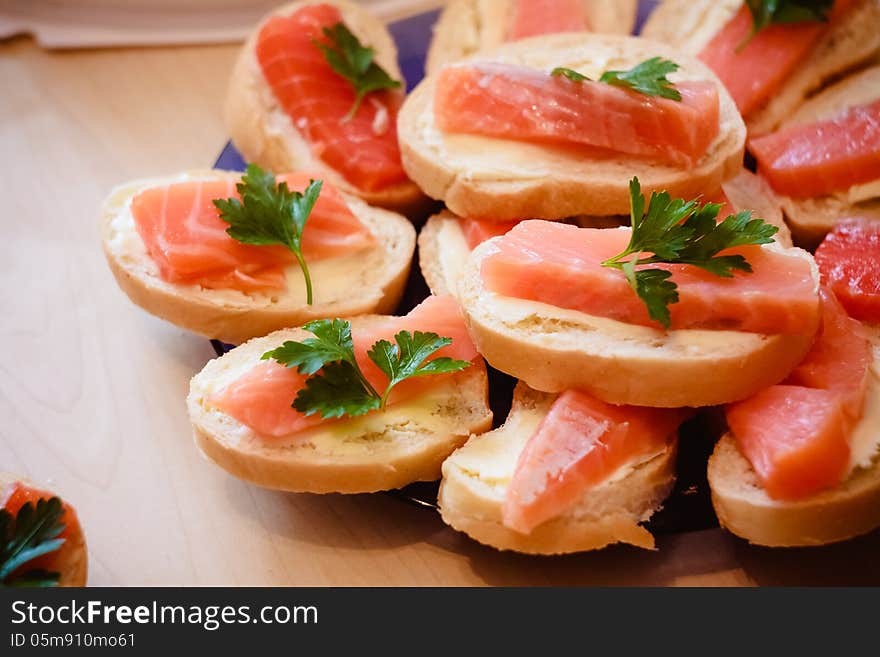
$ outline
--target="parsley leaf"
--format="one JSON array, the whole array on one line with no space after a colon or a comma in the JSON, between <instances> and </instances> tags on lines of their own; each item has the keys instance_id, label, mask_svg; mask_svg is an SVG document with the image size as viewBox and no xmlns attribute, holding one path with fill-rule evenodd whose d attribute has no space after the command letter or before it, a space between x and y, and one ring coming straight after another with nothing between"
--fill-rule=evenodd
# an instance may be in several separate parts
<instances>
[{"instance_id":1,"label":"parsley leaf","mask_svg":"<svg viewBox=\"0 0 880 657\"><path fill-rule=\"evenodd\" d=\"M580 82L592 80L590 78L572 69L563 67L556 67L551 72L551 76L563 76L573 81Z\"/></svg>"},{"instance_id":2,"label":"parsley leaf","mask_svg":"<svg viewBox=\"0 0 880 657\"><path fill-rule=\"evenodd\" d=\"M636 266L660 263L693 265L721 277L732 277L735 270L751 272L751 266L741 254L718 255L721 251L738 246L771 243L778 228L759 219L752 219L750 210L729 216L719 223L715 221L722 205L710 203L700 205L697 200L672 199L667 192L653 193L645 212L646 203L637 178L630 180L631 218L632 230L629 244L623 252L603 262L603 266L620 269L625 275L630 285L646 305L650 317L666 328L670 326L669 305L678 302L677 286L671 279L672 273L663 269L652 268L636 270ZM639 257L644 253L654 254L649 257ZM634 255L629 261L623 259Z\"/></svg>"},{"instance_id":3,"label":"parsley leaf","mask_svg":"<svg viewBox=\"0 0 880 657\"><path fill-rule=\"evenodd\" d=\"M66 527L60 520L64 513L63 505L59 498L53 497L49 499L39 499L35 505L29 502L22 506L15 517L5 509L0 510L0 584L7 586L56 586L61 575L42 570L34 569L13 577L12 573L32 560L59 549L66 539L58 537Z\"/></svg>"},{"instance_id":4,"label":"parsley leaf","mask_svg":"<svg viewBox=\"0 0 880 657\"><path fill-rule=\"evenodd\" d=\"M344 119L345 122L354 117L366 95L376 90L400 88L401 82L390 77L388 73L374 61L374 48L362 45L358 39L341 21L329 28L323 28L324 35L330 42L330 46L317 40L313 41L321 50L332 69L352 84L356 93L355 102Z\"/></svg>"},{"instance_id":5,"label":"parsley leaf","mask_svg":"<svg viewBox=\"0 0 880 657\"><path fill-rule=\"evenodd\" d=\"M626 71L607 71L600 77L599 81L605 83L630 89L649 96L658 96L677 101L681 101L681 95L666 76L679 69L679 65L674 62L658 57L653 57Z\"/></svg>"},{"instance_id":6,"label":"parsley leaf","mask_svg":"<svg viewBox=\"0 0 880 657\"><path fill-rule=\"evenodd\" d=\"M297 367L300 374L312 375L330 362L343 361L354 364L354 354L349 322L338 319L313 321L303 326L304 330L312 333L317 337L305 339L301 342L286 341L283 345L262 355L262 360L273 359L288 367Z\"/></svg>"},{"instance_id":7,"label":"parsley leaf","mask_svg":"<svg viewBox=\"0 0 880 657\"><path fill-rule=\"evenodd\" d=\"M287 247L297 259L305 280L308 305L313 302L311 277L301 249L303 232L308 218L320 194L323 182L312 180L303 192L289 190L286 181L276 185L276 178L271 172L265 171L255 164L248 164L246 172L236 187L241 198L216 199L212 202L219 211L221 220L231 225L226 232L234 239L242 243L259 246L280 244Z\"/></svg>"},{"instance_id":8,"label":"parsley leaf","mask_svg":"<svg viewBox=\"0 0 880 657\"><path fill-rule=\"evenodd\" d=\"M828 21L828 15L834 4L834 0L746 0L746 4L752 16L753 25L751 33L746 38L736 49L741 50L757 33L773 24L784 24L813 21L818 22L824 22Z\"/></svg>"},{"instance_id":9,"label":"parsley leaf","mask_svg":"<svg viewBox=\"0 0 880 657\"><path fill-rule=\"evenodd\" d=\"M320 414L322 418L335 418L347 415L352 417L362 415L381 406L381 398L373 391L367 389L362 381L356 366L344 361L327 363L320 374L315 375L306 380L305 387L299 390L292 406L306 415Z\"/></svg>"},{"instance_id":10,"label":"parsley leaf","mask_svg":"<svg viewBox=\"0 0 880 657\"><path fill-rule=\"evenodd\" d=\"M311 375L294 400L293 407L306 415L320 413L323 418L360 415L384 407L392 388L402 381L412 377L459 371L469 366L470 362L443 357L427 360L433 353L453 343L451 339L431 332L415 332L401 331L395 335L395 345L384 339L375 342L367 355L390 380L381 395L361 372L354 354L350 322L339 319L309 322L303 328L316 336L299 342L288 341L279 347L263 354L262 359L272 359L288 367L297 367L300 373Z\"/></svg>"},{"instance_id":11,"label":"parsley leaf","mask_svg":"<svg viewBox=\"0 0 880 657\"><path fill-rule=\"evenodd\" d=\"M385 340L377 341L368 353L368 357L389 377L389 384L382 396L383 407L392 388L400 382L411 377L458 371L470 366L469 362L444 357L425 362L428 357L440 349L451 344L452 340L432 332L415 332L401 331L395 335L395 345Z\"/></svg>"}]
</instances>

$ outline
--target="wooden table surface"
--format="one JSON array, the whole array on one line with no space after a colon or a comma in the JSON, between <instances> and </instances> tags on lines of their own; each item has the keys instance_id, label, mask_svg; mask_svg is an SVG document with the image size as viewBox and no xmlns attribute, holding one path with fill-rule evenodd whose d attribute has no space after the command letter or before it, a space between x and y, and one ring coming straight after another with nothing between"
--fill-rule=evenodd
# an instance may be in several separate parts
<instances>
[{"instance_id":1,"label":"wooden table surface","mask_svg":"<svg viewBox=\"0 0 880 657\"><path fill-rule=\"evenodd\" d=\"M202 458L192 442L184 401L190 378L214 355L208 341L151 317L131 304L115 285L99 246L98 215L101 201L115 183L212 164L225 140L219 106L237 47L225 46L46 53L26 38L0 43L0 151L2 155L3 238L0 242L2 376L0 380L0 470L10 470L48 484L76 505L89 540L90 585L413 585L654 584L694 585L880 583L880 535L818 550L774 551L753 548L718 530L661 538L656 553L623 547L562 558L534 558L494 552L445 527L437 516L384 495L316 496L271 492L237 481Z\"/></svg>"}]
</instances>

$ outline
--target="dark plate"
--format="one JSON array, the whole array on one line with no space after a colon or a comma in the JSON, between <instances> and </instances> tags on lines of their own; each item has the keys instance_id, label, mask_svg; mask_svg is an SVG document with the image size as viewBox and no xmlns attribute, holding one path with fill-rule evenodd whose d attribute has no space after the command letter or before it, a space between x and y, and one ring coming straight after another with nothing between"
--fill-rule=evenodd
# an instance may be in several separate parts
<instances>
[{"instance_id":1,"label":"dark plate","mask_svg":"<svg viewBox=\"0 0 880 657\"><path fill-rule=\"evenodd\" d=\"M656 533L678 533L718 526L711 504L706 476L706 463L714 443L706 437L713 435L710 415L700 414L681 428L680 443L687 448L679 451L677 485L661 511L654 515L647 528ZM432 11L391 24L390 30L398 46L400 67L410 89L423 78L424 63L432 28L439 12ZM510 408L515 379L489 367L490 402L495 418L495 426L502 424ZM414 484L389 494L421 507L436 509L438 483L431 482ZM426 297L429 291L418 267L413 266L398 313L404 314ZM243 170L245 163L230 142L225 147L215 163L216 168L230 170ZM641 0L638 27L656 3L652 0ZM213 340L211 341L219 356L232 347Z\"/></svg>"}]
</instances>

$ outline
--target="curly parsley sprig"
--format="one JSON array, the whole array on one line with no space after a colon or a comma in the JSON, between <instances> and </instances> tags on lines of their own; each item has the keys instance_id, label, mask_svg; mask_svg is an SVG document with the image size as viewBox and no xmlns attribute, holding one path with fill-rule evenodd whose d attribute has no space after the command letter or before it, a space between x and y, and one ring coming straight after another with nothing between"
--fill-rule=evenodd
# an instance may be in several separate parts
<instances>
[{"instance_id":1,"label":"curly parsley sprig","mask_svg":"<svg viewBox=\"0 0 880 657\"><path fill-rule=\"evenodd\" d=\"M658 57L654 57L642 62L629 70L610 70L603 73L598 82L629 89L648 96L657 96L681 102L681 95L667 76L680 68L675 62ZM558 66L551 71L552 76L563 76L575 82L592 81L589 77L571 69Z\"/></svg>"},{"instance_id":2,"label":"curly parsley sprig","mask_svg":"<svg viewBox=\"0 0 880 657\"><path fill-rule=\"evenodd\" d=\"M57 585L60 577L60 573L37 569L31 569L16 573L19 569L41 556L58 550L66 539L58 538L65 528L65 524L60 521L65 512L60 498L54 497L49 499L39 499L35 505L30 502L23 504L15 516L5 509L0 509L0 586L13 586L44 587Z\"/></svg>"},{"instance_id":3,"label":"curly parsley sprig","mask_svg":"<svg viewBox=\"0 0 880 657\"><path fill-rule=\"evenodd\" d=\"M249 164L245 173L236 188L241 198L217 199L213 201L220 213L220 218L231 226L225 231L234 239L244 244L257 245L284 245L295 255L304 276L307 296L307 304L313 304L312 282L307 264L302 253L302 239L306 222L321 192L323 180L312 180L303 192L291 191L285 182L277 183L274 175L254 164Z\"/></svg>"},{"instance_id":4,"label":"curly parsley sprig","mask_svg":"<svg viewBox=\"0 0 880 657\"><path fill-rule=\"evenodd\" d=\"M630 285L645 304L652 319L669 329L671 319L669 305L679 302L678 292L670 271L658 268L636 269L644 265L655 264L685 264L699 267L719 277L732 277L735 271L752 272L751 266L741 254L718 255L721 251L742 245L757 245L772 242L778 228L759 219L753 219L749 210L729 216L719 223L715 221L722 204L709 203L701 205L698 200L673 199L667 192L652 192L648 209L638 178L634 177L630 182L631 218L632 229L630 242L624 251L603 262L603 266L619 269L624 273ZM653 254L647 257L641 257L647 253Z\"/></svg>"},{"instance_id":5,"label":"curly parsley sprig","mask_svg":"<svg viewBox=\"0 0 880 657\"><path fill-rule=\"evenodd\" d=\"M452 339L432 332L416 332L400 331L394 336L395 344L383 339L374 343L367 355L388 378L388 385L380 393L369 381L361 370L355 357L350 322L339 319L313 321L302 327L314 336L301 342L287 341L279 347L263 354L262 359L273 359L287 367L296 367L301 374L309 375L304 387L300 389L292 405L297 410L307 415L318 413L324 418L362 415L370 411L385 408L391 389L408 378L459 371L469 366L470 362L441 357L428 360L435 352L452 343Z\"/></svg>"},{"instance_id":6,"label":"curly parsley sprig","mask_svg":"<svg viewBox=\"0 0 880 657\"><path fill-rule=\"evenodd\" d=\"M329 45L317 40L313 41L321 50L332 69L352 84L356 93L355 102L343 120L348 122L355 116L365 96L376 90L401 88L401 82L390 77L388 73L374 61L375 50L371 47L364 46L358 39L341 21L329 28L323 28L324 35L329 41Z\"/></svg>"}]
</instances>

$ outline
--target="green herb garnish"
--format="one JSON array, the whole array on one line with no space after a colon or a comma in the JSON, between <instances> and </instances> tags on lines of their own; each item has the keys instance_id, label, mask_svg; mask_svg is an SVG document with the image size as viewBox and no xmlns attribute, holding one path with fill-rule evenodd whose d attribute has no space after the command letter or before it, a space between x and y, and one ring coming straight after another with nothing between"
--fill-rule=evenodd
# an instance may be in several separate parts
<instances>
[{"instance_id":1,"label":"green herb garnish","mask_svg":"<svg viewBox=\"0 0 880 657\"><path fill-rule=\"evenodd\" d=\"M367 355L388 377L389 383L381 393L366 379L355 358L350 323L340 319L312 321L302 328L316 336L299 342L288 341L279 347L263 354L262 359L272 359L288 367L297 367L301 374L310 375L292 403L294 408L308 416L318 413L324 418L337 418L345 415L356 416L385 407L390 392L398 384L408 378L459 371L469 366L470 362L443 357L427 360L432 354L452 343L452 339L429 332L416 332L400 331L395 336L395 345L384 339L374 343Z\"/></svg>"},{"instance_id":2,"label":"green herb garnish","mask_svg":"<svg viewBox=\"0 0 880 657\"><path fill-rule=\"evenodd\" d=\"M598 80L607 84L628 88L648 96L658 96L677 101L681 101L681 96L666 76L679 69L679 65L674 62L658 57L654 57L644 61L631 69L624 71L606 71Z\"/></svg>"},{"instance_id":3,"label":"green herb garnish","mask_svg":"<svg viewBox=\"0 0 880 657\"><path fill-rule=\"evenodd\" d=\"M0 586L23 586L38 587L57 586L61 574L40 569L32 569L13 575L14 571L41 556L58 550L66 539L57 537L64 531L65 526L60 520L64 513L64 509L61 500L56 497L38 500L35 507L31 502L23 504L15 517L5 509L0 510Z\"/></svg>"},{"instance_id":4,"label":"green herb garnish","mask_svg":"<svg viewBox=\"0 0 880 657\"><path fill-rule=\"evenodd\" d=\"M666 76L679 68L677 63L657 57L642 62L631 69L624 71L611 70L602 74L598 81L602 83L629 89L648 96L658 96L677 101L681 101L681 95ZM551 72L551 76L563 76L575 82L592 81L589 77L565 67L556 67Z\"/></svg>"},{"instance_id":5,"label":"green herb garnish","mask_svg":"<svg viewBox=\"0 0 880 657\"><path fill-rule=\"evenodd\" d=\"M244 244L257 245L283 245L293 253L299 264L305 280L308 305L313 303L312 285L309 271L301 250L303 233L306 222L319 196L323 184L321 180L312 180L303 192L289 190L286 181L276 185L275 176L254 164L248 164L246 172L236 187L241 198L217 199L213 202L220 212L220 218L231 226L225 231L234 239Z\"/></svg>"},{"instance_id":6,"label":"green herb garnish","mask_svg":"<svg viewBox=\"0 0 880 657\"><path fill-rule=\"evenodd\" d=\"M753 22L752 30L745 40L737 46L737 52L745 47L757 33L773 24L786 24L802 22L827 22L829 13L834 4L834 0L746 0L746 4L752 16Z\"/></svg>"},{"instance_id":7,"label":"green herb garnish","mask_svg":"<svg viewBox=\"0 0 880 657\"><path fill-rule=\"evenodd\" d=\"M332 69L352 84L356 93L355 102L343 120L347 121L354 117L366 95L376 90L400 88L401 82L390 77L388 73L374 61L374 48L362 45L358 39L341 21L329 28L323 28L323 34L331 41L329 45L316 40L315 44L320 48Z\"/></svg>"},{"instance_id":8,"label":"green herb garnish","mask_svg":"<svg viewBox=\"0 0 880 657\"><path fill-rule=\"evenodd\" d=\"M590 78L572 69L563 67L556 67L551 72L551 76L563 76L575 82L592 81Z\"/></svg>"},{"instance_id":9,"label":"green herb garnish","mask_svg":"<svg viewBox=\"0 0 880 657\"><path fill-rule=\"evenodd\" d=\"M670 327L669 305L678 302L677 286L671 279L671 272L661 269L635 269L643 265L663 263L694 265L720 277L732 277L735 270L752 272L751 266L742 255L716 255L721 251L738 246L771 243L778 228L759 219L752 219L751 212L747 211L729 216L719 223L715 222L722 204L710 203L700 205L699 200L672 199L667 192L652 192L648 209L638 179L634 177L630 182L631 216L632 232L629 244L623 252L605 261L601 265L622 270L631 286L646 305L650 317L666 328ZM648 257L640 257L645 253L653 254ZM623 260L634 255L630 260Z\"/></svg>"}]
</instances>

